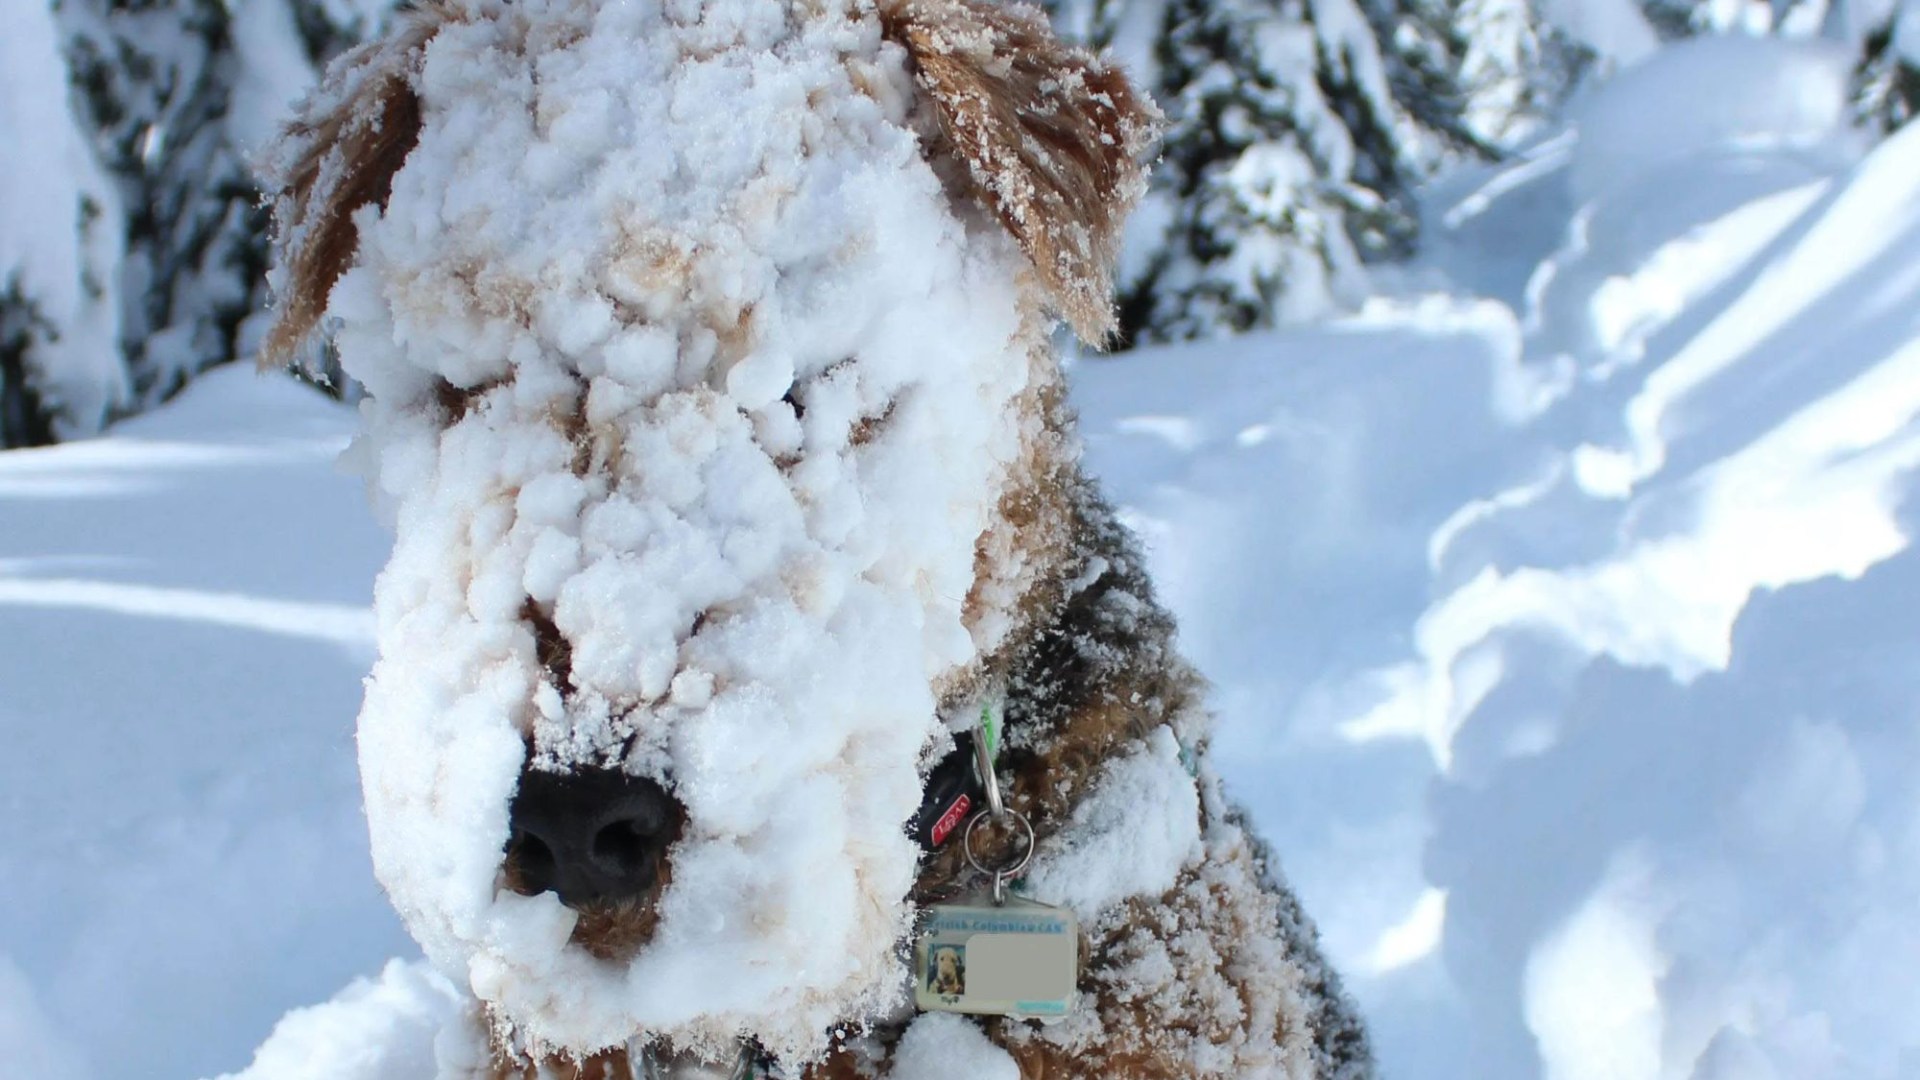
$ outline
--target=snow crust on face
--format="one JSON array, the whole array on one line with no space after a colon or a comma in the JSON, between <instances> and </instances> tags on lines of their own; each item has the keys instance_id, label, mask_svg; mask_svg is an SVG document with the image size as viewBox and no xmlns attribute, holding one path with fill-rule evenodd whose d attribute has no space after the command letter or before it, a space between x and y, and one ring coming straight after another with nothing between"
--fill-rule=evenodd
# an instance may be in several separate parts
<instances>
[{"instance_id":1,"label":"snow crust on face","mask_svg":"<svg viewBox=\"0 0 1920 1080\"><path fill-rule=\"evenodd\" d=\"M417 81L424 127L383 211L361 210L359 259L329 298L343 365L373 393L363 410L374 483L397 510L397 544L376 592L381 652L360 719L360 751L376 871L417 939L533 1044L584 1050L658 1034L698 1048L748 1033L789 1059L817 1053L832 1023L866 1014L900 993L899 941L917 853L901 827L919 801L918 752L936 729L936 684L977 655L961 606L973 580L974 549L1023 433L1012 402L1028 382L1029 350L1010 242L961 225L905 122L910 80L873 20L831 6L803 18L775 0L613 5L545 0L508 6L477 3L430 42ZM544 766L614 761L666 784L688 813L656 935L628 965L603 962L567 942L575 917L550 894L526 899L499 887L509 805L528 739ZM544 664L524 613L532 606L570 643L570 673ZM440 379L472 394L462 416L437 405Z\"/></svg>"}]
</instances>

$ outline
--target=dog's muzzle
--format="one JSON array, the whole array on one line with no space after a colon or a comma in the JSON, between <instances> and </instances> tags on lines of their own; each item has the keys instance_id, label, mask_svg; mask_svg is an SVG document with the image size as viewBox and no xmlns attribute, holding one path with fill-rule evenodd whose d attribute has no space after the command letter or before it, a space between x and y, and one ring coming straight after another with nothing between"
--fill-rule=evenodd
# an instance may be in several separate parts
<instances>
[{"instance_id":1,"label":"dog's muzzle","mask_svg":"<svg viewBox=\"0 0 1920 1080\"><path fill-rule=\"evenodd\" d=\"M508 855L516 869L521 888L528 896L552 890L568 906L622 902L643 897L659 878L660 862L677 831L680 811L676 801L656 782L608 769L592 768L559 773L525 769L511 805Z\"/></svg>"}]
</instances>

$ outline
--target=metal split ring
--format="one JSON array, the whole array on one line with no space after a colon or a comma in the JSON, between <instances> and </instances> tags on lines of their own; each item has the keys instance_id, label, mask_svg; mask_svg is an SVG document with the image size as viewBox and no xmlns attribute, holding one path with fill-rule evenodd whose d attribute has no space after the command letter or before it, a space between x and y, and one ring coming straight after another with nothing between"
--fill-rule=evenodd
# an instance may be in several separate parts
<instances>
[{"instance_id":1,"label":"metal split ring","mask_svg":"<svg viewBox=\"0 0 1920 1080\"><path fill-rule=\"evenodd\" d=\"M1018 811L1006 811L1026 835L1026 846L1019 858L1011 865L995 870L984 866L975 852L974 835L978 825L992 817L990 811L982 811L973 816L966 829L963 846L967 860L977 872L991 876L993 881L993 899L996 904L1003 902L1005 883L1019 877L1030 864L1037 846L1035 832L1028 818Z\"/></svg>"}]
</instances>

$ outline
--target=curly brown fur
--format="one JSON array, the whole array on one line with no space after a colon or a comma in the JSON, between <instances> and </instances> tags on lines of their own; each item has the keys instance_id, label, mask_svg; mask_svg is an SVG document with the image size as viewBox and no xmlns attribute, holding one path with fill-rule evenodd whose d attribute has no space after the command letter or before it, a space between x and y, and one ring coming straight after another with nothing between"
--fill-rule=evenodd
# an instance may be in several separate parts
<instances>
[{"instance_id":1,"label":"curly brown fur","mask_svg":"<svg viewBox=\"0 0 1920 1080\"><path fill-rule=\"evenodd\" d=\"M915 66L916 81L935 111L945 145L936 150L962 159L973 190L1021 245L1060 312L1083 340L1100 345L1115 332L1111 269L1118 252L1121 224L1145 190L1145 162L1161 117L1151 103L1134 92L1123 73L1085 51L1059 42L1037 9L972 0L899 0L881 5L884 32L906 48Z\"/></svg>"},{"instance_id":2,"label":"curly brown fur","mask_svg":"<svg viewBox=\"0 0 1920 1080\"><path fill-rule=\"evenodd\" d=\"M1203 864L1162 897L1132 900L1083 932L1082 1007L1104 1035L1094 1048L1055 1041L1050 1029L1012 1021L990 1021L987 1034L1014 1056L1024 1080L1113 1077L1129 1080L1185 1080L1196 1074L1191 1047L1227 1041L1230 1029L1268 1029L1276 1042L1307 1042L1321 1076L1367 1076L1371 1065L1364 1031L1329 968L1315 950L1315 932L1290 893L1277 883L1266 850L1249 837L1222 859ZM1041 841L1061 828L1106 763L1160 727L1197 713L1205 686L1174 647L1174 622L1157 603L1133 541L1090 481L1070 461L1038 492L1068 524L1068 552L1038 592L1051 597L1046 610L1004 660L1006 747L1001 773L1010 804L1029 816ZM1140 1000L1128 986L1127 971L1156 953L1171 956L1181 974L1188 1012L1209 1015L1216 1027L1205 1029L1170 1019L1167 1000ZM1277 929L1290 950L1284 959L1299 970L1298 993L1256 1006L1254 996L1262 961L1234 956L1233 942L1273 940ZM924 904L980 885L962 852L951 846L926 860L915 895ZM1319 1002L1308 1030L1290 1030L1287 1018L1302 998ZM1243 1011L1221 1013L1198 1000L1209 993L1239 998ZM983 857L1000 858L1006 837L989 838Z\"/></svg>"},{"instance_id":3,"label":"curly brown fur","mask_svg":"<svg viewBox=\"0 0 1920 1080\"><path fill-rule=\"evenodd\" d=\"M427 41L457 14L451 4L427 3L401 16L403 26L388 40L361 46L333 65L318 95L333 96L349 86L344 107L314 116L302 107L283 144L294 151L287 160L267 163L262 175L274 192L275 246L282 279L277 285L277 315L260 353L261 366L280 366L296 357L323 315L329 292L353 261L359 241L352 214L364 205L385 205L393 178L419 139L421 111L411 80Z\"/></svg>"}]
</instances>

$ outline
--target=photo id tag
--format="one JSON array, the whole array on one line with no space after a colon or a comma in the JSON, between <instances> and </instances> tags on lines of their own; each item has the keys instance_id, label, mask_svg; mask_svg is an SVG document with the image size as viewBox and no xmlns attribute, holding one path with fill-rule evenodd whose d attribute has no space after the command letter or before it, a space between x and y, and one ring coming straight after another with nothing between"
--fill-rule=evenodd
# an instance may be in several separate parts
<instances>
[{"instance_id":1,"label":"photo id tag","mask_svg":"<svg viewBox=\"0 0 1920 1080\"><path fill-rule=\"evenodd\" d=\"M1076 996L1079 954L1079 930L1075 916L1067 910L1012 895L999 907L983 896L956 904L932 906L916 941L914 955L916 1005L923 1010L1055 1020L1068 1016Z\"/></svg>"}]
</instances>

